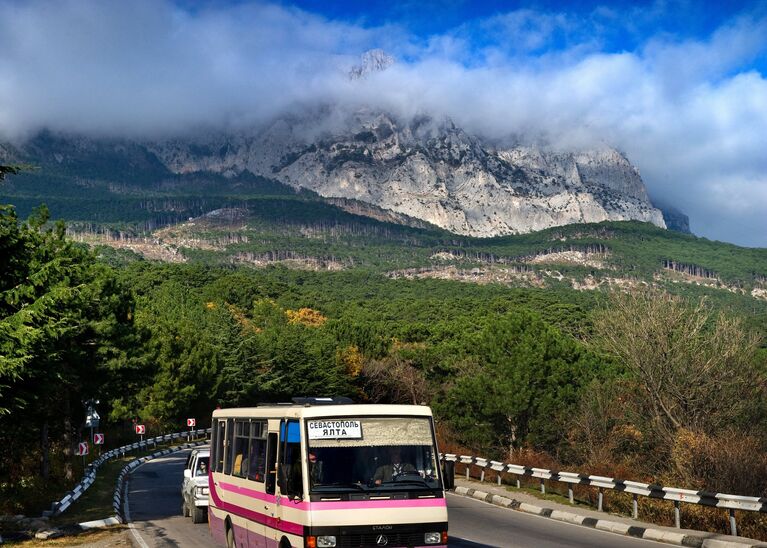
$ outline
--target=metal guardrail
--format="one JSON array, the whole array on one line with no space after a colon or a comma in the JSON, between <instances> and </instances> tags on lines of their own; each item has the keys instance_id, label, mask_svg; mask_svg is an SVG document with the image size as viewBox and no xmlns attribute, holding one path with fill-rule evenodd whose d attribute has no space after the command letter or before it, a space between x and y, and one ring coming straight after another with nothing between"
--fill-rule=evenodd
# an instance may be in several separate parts
<instances>
[{"instance_id":1,"label":"metal guardrail","mask_svg":"<svg viewBox=\"0 0 767 548\"><path fill-rule=\"evenodd\" d=\"M540 479L541 492L545 493L545 480L567 483L570 503L574 503L573 485L580 485L598 488L598 510L602 511L604 489L633 494L632 515L634 519L638 519L638 496L667 500L674 502L676 528L681 528L680 503L701 505L729 510L730 533L737 537L737 526L735 518L735 510L767 513L767 497L753 497L677 488L600 476L586 475L570 472L564 472L499 462L480 457L450 454L442 454L442 461L466 464L466 478L470 478L470 466L477 466L480 470L480 481L484 481L485 471L489 469L498 472L497 480L499 485L502 479L501 474L507 473L517 476L517 487L521 487L519 477L531 477Z\"/></svg>"},{"instance_id":2,"label":"metal guardrail","mask_svg":"<svg viewBox=\"0 0 767 548\"><path fill-rule=\"evenodd\" d=\"M104 453L97 459L87 466L83 477L79 483L60 500L52 503L50 511L46 511L42 515L56 516L62 513L77 500L94 483L96 476L96 472L100 466L109 460L118 456L124 457L126 453L145 448L151 445L155 447L159 443L185 438L190 439L211 433L211 428L206 429L198 429L163 435L119 447Z\"/></svg>"}]
</instances>

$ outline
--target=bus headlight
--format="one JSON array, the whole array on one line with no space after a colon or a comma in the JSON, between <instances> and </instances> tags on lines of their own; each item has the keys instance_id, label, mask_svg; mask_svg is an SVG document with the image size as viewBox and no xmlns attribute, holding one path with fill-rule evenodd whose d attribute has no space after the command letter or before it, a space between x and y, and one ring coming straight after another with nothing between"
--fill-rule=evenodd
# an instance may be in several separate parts
<instances>
[{"instance_id":1,"label":"bus headlight","mask_svg":"<svg viewBox=\"0 0 767 548\"><path fill-rule=\"evenodd\" d=\"M322 536L317 536L316 539L317 539L316 544L317 548L331 548L336 546L336 536L324 535Z\"/></svg>"},{"instance_id":2,"label":"bus headlight","mask_svg":"<svg viewBox=\"0 0 767 548\"><path fill-rule=\"evenodd\" d=\"M440 532L429 532L425 534L424 539L424 543L428 545L437 544L441 544L442 536Z\"/></svg>"}]
</instances>

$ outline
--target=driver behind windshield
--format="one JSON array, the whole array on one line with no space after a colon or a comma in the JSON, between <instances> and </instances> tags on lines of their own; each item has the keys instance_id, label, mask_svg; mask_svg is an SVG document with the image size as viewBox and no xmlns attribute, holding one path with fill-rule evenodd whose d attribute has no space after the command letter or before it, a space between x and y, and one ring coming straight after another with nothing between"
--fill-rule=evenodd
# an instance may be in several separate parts
<instances>
[{"instance_id":1,"label":"driver behind windshield","mask_svg":"<svg viewBox=\"0 0 767 548\"><path fill-rule=\"evenodd\" d=\"M405 473L417 473L416 469L410 462L402 462L401 449L395 446L389 451L390 462L382 465L377 468L373 478L375 486L381 485L384 482L388 482L393 480L398 476Z\"/></svg>"}]
</instances>

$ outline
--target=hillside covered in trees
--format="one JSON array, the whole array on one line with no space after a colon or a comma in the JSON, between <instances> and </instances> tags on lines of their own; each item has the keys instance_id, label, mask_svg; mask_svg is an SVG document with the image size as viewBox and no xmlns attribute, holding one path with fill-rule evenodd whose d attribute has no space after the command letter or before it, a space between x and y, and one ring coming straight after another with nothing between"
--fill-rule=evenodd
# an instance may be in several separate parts
<instances>
[{"instance_id":1,"label":"hillside covered in trees","mask_svg":"<svg viewBox=\"0 0 767 548\"><path fill-rule=\"evenodd\" d=\"M764 250L748 250L631 223L571 226L528 235L485 240L460 238L432 229L405 226L354 214L310 197L288 195L253 198L250 205L166 227L159 237L175 238L184 261L156 262L118 246L90 248L68 236L65 224L52 224L45 208L21 222L12 206L0 211L0 441L6 449L0 458L0 512L40 510L48 488L63 488L78 474L72 446L83 435L84 401L97 396L110 441L129 435L132 419L144 421L152 432L183 428L185 417L194 416L205 427L215 406L237 406L288 399L295 395L347 395L360 402L427 403L438 416L443 449L473 451L490 457L750 495L767 495L767 408L767 353L764 342L767 302L759 297L767 267ZM319 255L339 268L309 267L297 260ZM9 503L21 492L42 494L22 509ZM230 260L231 253L273 256L262 263ZM230 240L206 250L200 245L226 234ZM171 234L194 221L196 233ZM240 231L219 229L239 222L246 227ZM584 284L602 278L621 282Z\"/></svg>"}]
</instances>

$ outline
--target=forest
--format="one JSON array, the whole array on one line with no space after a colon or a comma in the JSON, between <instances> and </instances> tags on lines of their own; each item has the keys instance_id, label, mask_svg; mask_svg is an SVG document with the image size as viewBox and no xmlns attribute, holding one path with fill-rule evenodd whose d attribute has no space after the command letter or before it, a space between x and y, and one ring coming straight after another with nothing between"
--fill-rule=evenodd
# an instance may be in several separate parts
<instances>
[{"instance_id":1,"label":"forest","mask_svg":"<svg viewBox=\"0 0 767 548\"><path fill-rule=\"evenodd\" d=\"M501 460L609 475L688 488L767 496L767 369L762 307L749 314L741 307L697 293L673 294L654 286L626 291L576 291L568 287L528 288L428 279L393 279L367 267L325 272L198 263L164 264L72 242L61 222L53 223L45 206L22 221L11 206L0 207L0 445L0 513L39 512L57 488L60 492L77 479L78 465L72 446L84 436L84 401L97 397L109 442L130 438L133 420L147 424L150 433L181 430L190 415L207 427L213 408L287 400L296 395L345 395L359 402L431 404L439 421L440 443L444 451L469 452ZM485 245L491 251L505 240Z\"/></svg>"}]
</instances>

